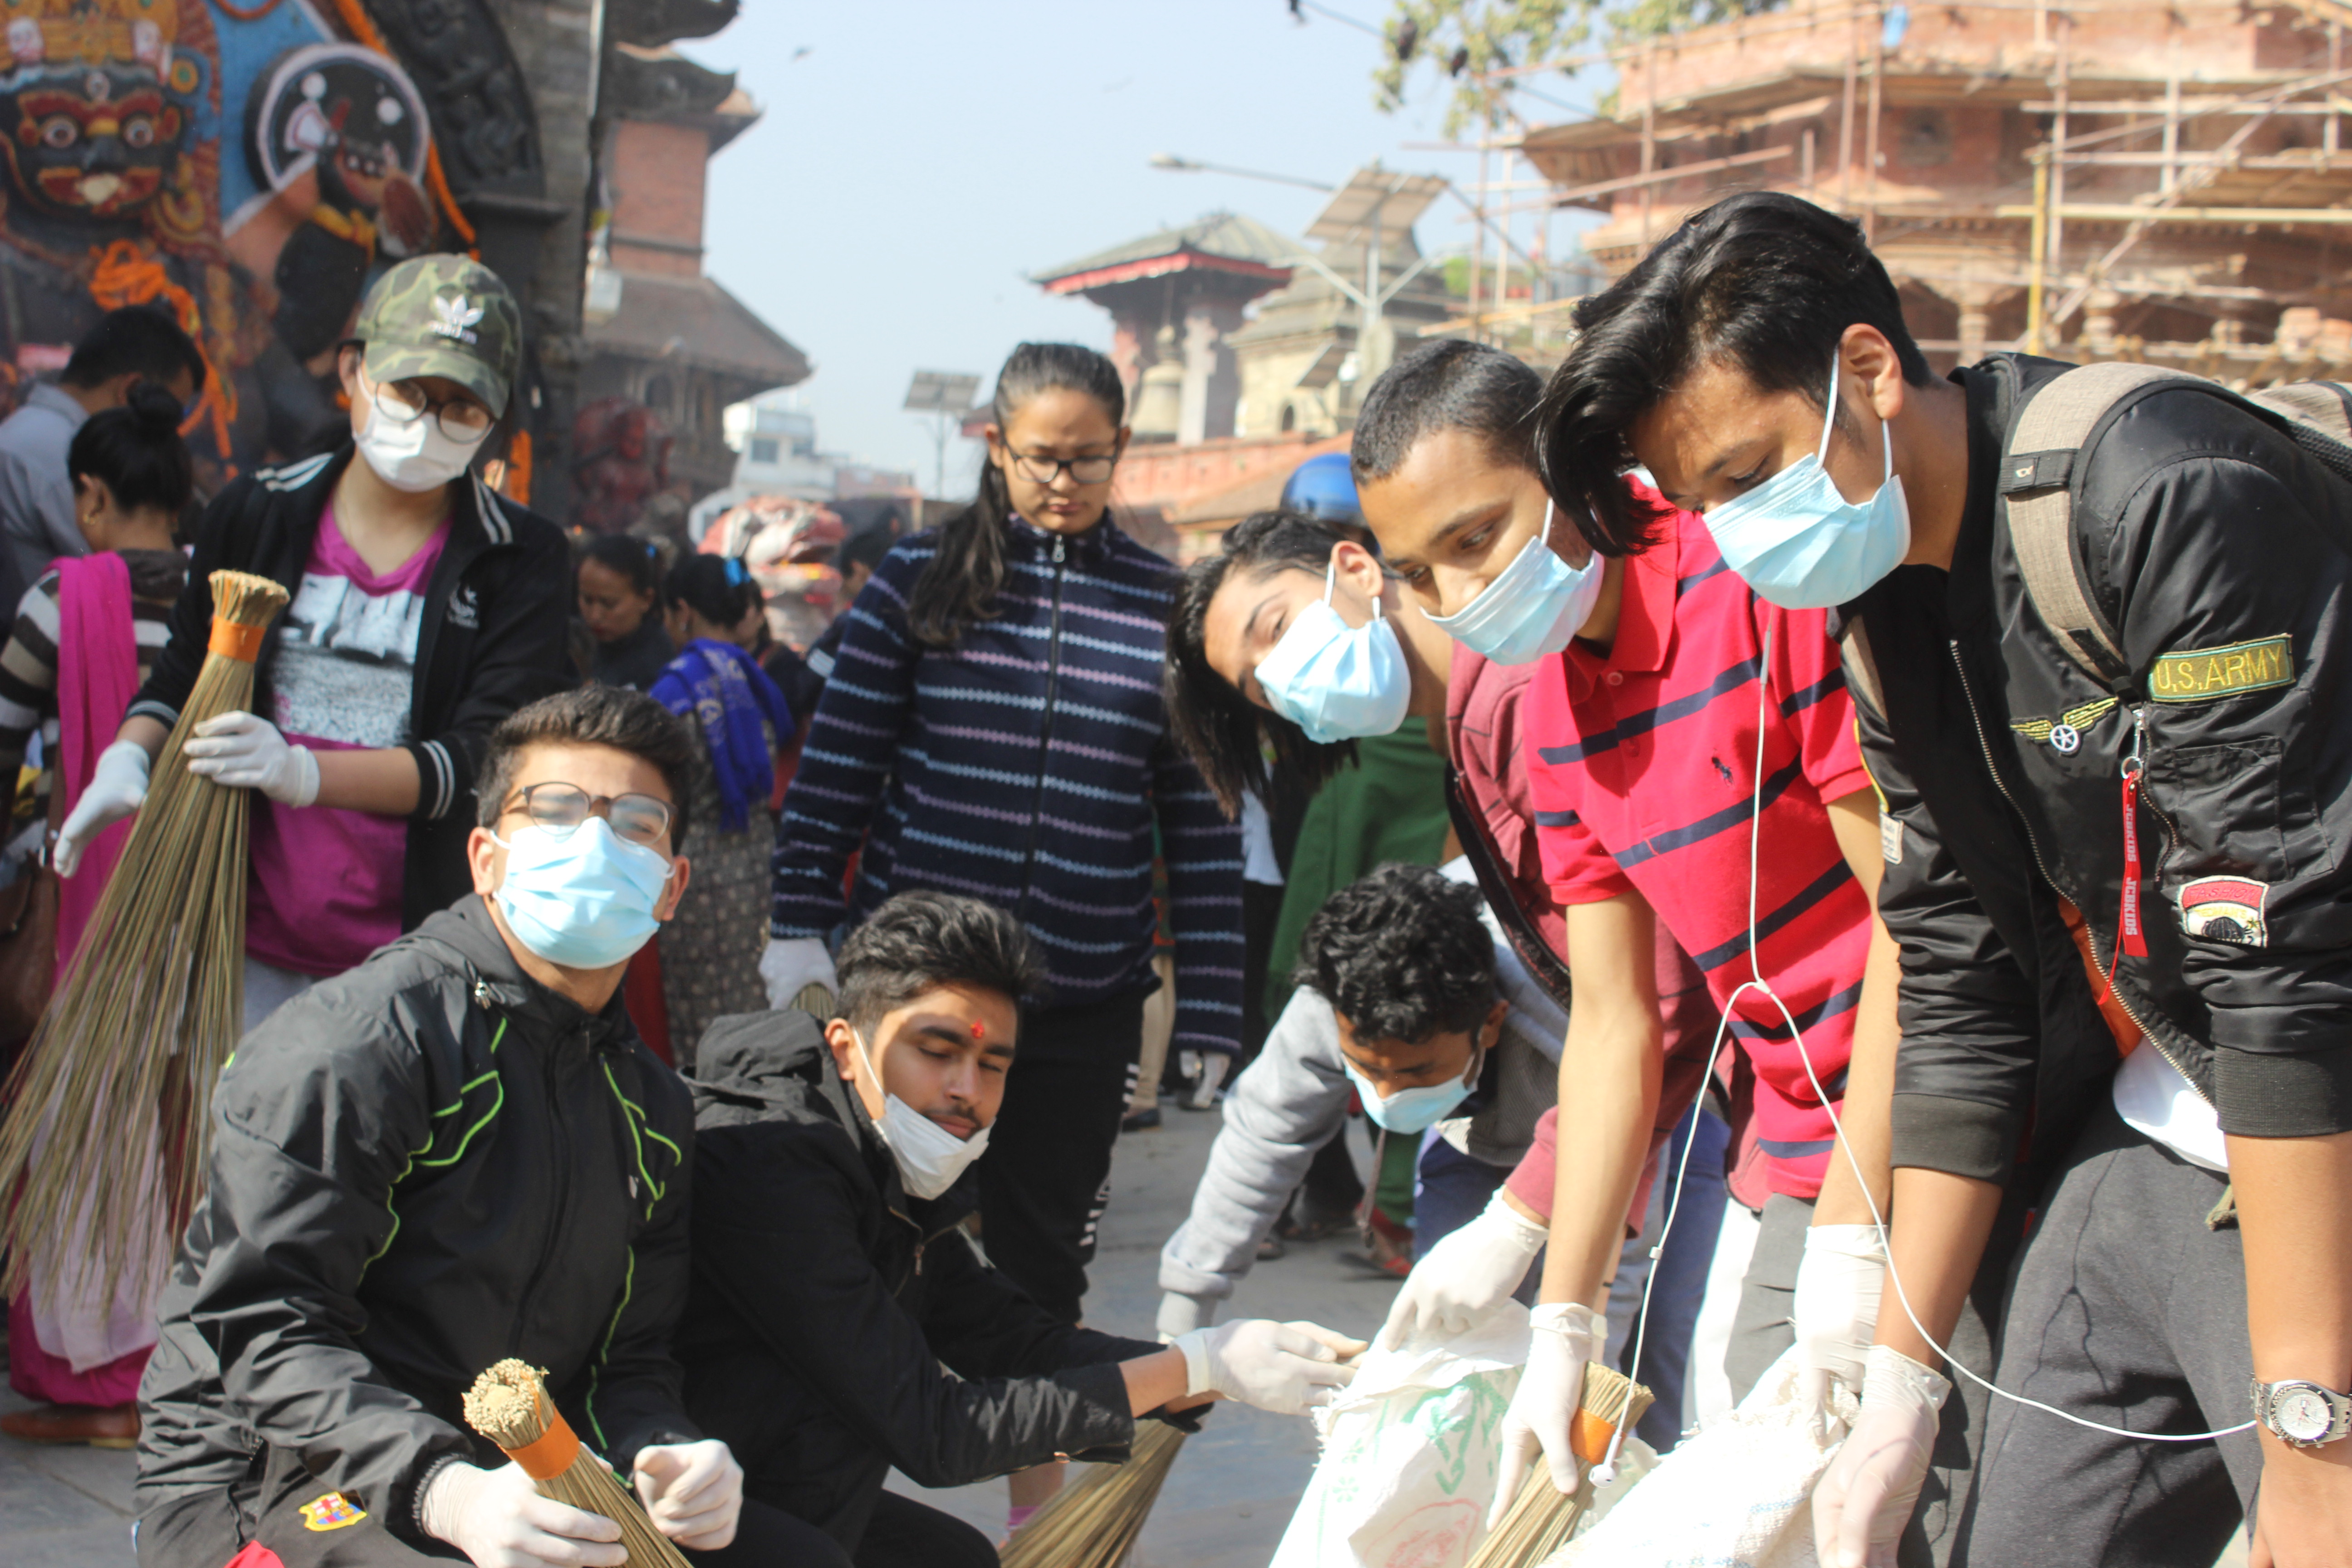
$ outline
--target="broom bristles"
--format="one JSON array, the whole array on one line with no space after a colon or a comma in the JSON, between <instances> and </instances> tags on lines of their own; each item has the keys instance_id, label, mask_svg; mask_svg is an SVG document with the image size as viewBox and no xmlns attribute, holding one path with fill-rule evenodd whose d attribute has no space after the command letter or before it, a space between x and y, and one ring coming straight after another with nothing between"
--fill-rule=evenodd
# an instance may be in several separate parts
<instances>
[{"instance_id":1,"label":"broom bristles","mask_svg":"<svg viewBox=\"0 0 2352 1568\"><path fill-rule=\"evenodd\" d=\"M1162 1421L1139 1422L1130 1458L1126 1464L1088 1466L1087 1473L1043 1504L1001 1553L1002 1568L1117 1568L1140 1534L1186 1436Z\"/></svg>"},{"instance_id":2,"label":"broom bristles","mask_svg":"<svg viewBox=\"0 0 2352 1568\"><path fill-rule=\"evenodd\" d=\"M631 1568L691 1568L677 1548L655 1528L636 1500L610 1468L575 1439L569 1467L552 1477L534 1477L534 1485L544 1497L610 1520L618 1526ZM484 1371L463 1399L463 1411L469 1425L515 1459L561 1422L545 1391L541 1373L511 1357Z\"/></svg>"},{"instance_id":3,"label":"broom bristles","mask_svg":"<svg viewBox=\"0 0 2352 1568\"><path fill-rule=\"evenodd\" d=\"M1588 1363L1571 1441L1577 1462L1579 1486L1573 1493L1561 1493L1551 1481L1549 1463L1533 1465L1505 1518L1472 1558L1468 1568L1530 1568L1545 1561L1566 1542L1592 1498L1588 1470L1604 1456L1614 1427L1635 1424L1654 1400L1650 1391L1609 1367Z\"/></svg>"},{"instance_id":4,"label":"broom bristles","mask_svg":"<svg viewBox=\"0 0 2352 1568\"><path fill-rule=\"evenodd\" d=\"M211 1087L241 1034L249 793L188 773L184 747L197 723L250 705L256 668L250 660L209 651L184 707L152 769L147 799L68 966L9 1082L10 1107L0 1130L0 1241L9 1251L4 1289L15 1293L39 1266L60 1294L111 1301L127 1279L151 1294L204 1184ZM289 602L285 588L266 577L222 571L212 574L215 626L243 628L251 646Z\"/></svg>"}]
</instances>

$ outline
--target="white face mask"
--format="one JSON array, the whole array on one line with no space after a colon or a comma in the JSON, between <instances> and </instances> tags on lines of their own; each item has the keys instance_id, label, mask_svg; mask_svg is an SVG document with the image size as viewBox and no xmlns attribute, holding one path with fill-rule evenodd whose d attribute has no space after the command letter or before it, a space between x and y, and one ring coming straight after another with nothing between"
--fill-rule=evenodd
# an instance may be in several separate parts
<instances>
[{"instance_id":1,"label":"white face mask","mask_svg":"<svg viewBox=\"0 0 2352 1568\"><path fill-rule=\"evenodd\" d=\"M469 442L457 442L442 432L438 419L429 415L404 424L386 418L372 396L367 403L366 419L355 440L361 455L384 482L401 490L418 494L443 486L465 472L488 437L488 431Z\"/></svg>"},{"instance_id":2,"label":"white face mask","mask_svg":"<svg viewBox=\"0 0 2352 1568\"><path fill-rule=\"evenodd\" d=\"M985 1151L991 1129L983 1125L969 1138L961 1140L887 1089L861 1037L854 1032L858 1056L885 1098L885 1110L874 1125L890 1150L907 1192L915 1198L928 1200L941 1196Z\"/></svg>"}]
</instances>

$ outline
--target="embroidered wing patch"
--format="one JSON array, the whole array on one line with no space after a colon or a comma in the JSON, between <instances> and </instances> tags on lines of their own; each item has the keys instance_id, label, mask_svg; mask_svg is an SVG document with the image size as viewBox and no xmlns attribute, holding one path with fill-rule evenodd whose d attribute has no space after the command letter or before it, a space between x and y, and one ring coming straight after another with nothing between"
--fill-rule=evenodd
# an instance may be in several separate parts
<instances>
[{"instance_id":1,"label":"embroidered wing patch","mask_svg":"<svg viewBox=\"0 0 2352 1568\"><path fill-rule=\"evenodd\" d=\"M332 1531L354 1524L365 1519L366 1513L342 1493L331 1491L299 1509L308 1530L314 1531Z\"/></svg>"},{"instance_id":2,"label":"embroidered wing patch","mask_svg":"<svg viewBox=\"0 0 2352 1568\"><path fill-rule=\"evenodd\" d=\"M2193 881L2182 887L2178 896L2181 929L2191 937L2252 947L2266 946L2268 937L2263 908L2268 889L2266 883L2241 878L2212 878Z\"/></svg>"},{"instance_id":3,"label":"embroidered wing patch","mask_svg":"<svg viewBox=\"0 0 2352 1568\"><path fill-rule=\"evenodd\" d=\"M2048 743L2063 754L2071 754L2080 747L2083 731L2098 721L2117 706L2117 700L2107 696L2071 709L2055 720L2034 719L2013 722L2011 728L2018 733L2037 743Z\"/></svg>"}]
</instances>

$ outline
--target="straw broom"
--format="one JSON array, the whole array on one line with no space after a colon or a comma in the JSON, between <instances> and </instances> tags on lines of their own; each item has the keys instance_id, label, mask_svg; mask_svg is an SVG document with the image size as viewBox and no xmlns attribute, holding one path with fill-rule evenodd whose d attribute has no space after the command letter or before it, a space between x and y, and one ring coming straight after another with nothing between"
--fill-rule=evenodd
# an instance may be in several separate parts
<instances>
[{"instance_id":1,"label":"straw broom","mask_svg":"<svg viewBox=\"0 0 2352 1568\"><path fill-rule=\"evenodd\" d=\"M483 1372L462 1401L468 1425L498 1446L532 1479L541 1495L611 1521L618 1526L631 1568L691 1568L677 1548L656 1530L635 1498L608 1466L581 1444L547 1395L540 1373L511 1357Z\"/></svg>"},{"instance_id":2,"label":"straw broom","mask_svg":"<svg viewBox=\"0 0 2352 1568\"><path fill-rule=\"evenodd\" d=\"M182 752L197 723L251 705L257 659L268 627L289 601L286 589L266 577L220 571L210 577L215 610L206 658L159 759L119 865L96 907L80 946L9 1082L10 1109L0 1127L0 1194L14 1196L0 1218L0 1240L10 1252L5 1289L23 1288L37 1258L67 1291L110 1300L129 1272L151 1286L205 1183L211 1088L241 1035L249 792L188 773Z\"/></svg>"},{"instance_id":3,"label":"straw broom","mask_svg":"<svg viewBox=\"0 0 2352 1568\"><path fill-rule=\"evenodd\" d=\"M1506 1517L1472 1558L1468 1568L1529 1568L1547 1560L1566 1542L1591 1499L1588 1471L1606 1455L1615 1427L1635 1424L1653 1401L1651 1391L1606 1366L1588 1364L1570 1443L1577 1461L1580 1485L1573 1494L1563 1494L1551 1483L1549 1465L1537 1465L1527 1478Z\"/></svg>"},{"instance_id":4,"label":"straw broom","mask_svg":"<svg viewBox=\"0 0 2352 1568\"><path fill-rule=\"evenodd\" d=\"M1091 1465L1087 1474L1050 1499L1013 1538L1001 1555L1002 1568L1117 1568L1139 1537L1186 1436L1162 1421L1139 1422L1130 1458L1124 1465Z\"/></svg>"}]
</instances>

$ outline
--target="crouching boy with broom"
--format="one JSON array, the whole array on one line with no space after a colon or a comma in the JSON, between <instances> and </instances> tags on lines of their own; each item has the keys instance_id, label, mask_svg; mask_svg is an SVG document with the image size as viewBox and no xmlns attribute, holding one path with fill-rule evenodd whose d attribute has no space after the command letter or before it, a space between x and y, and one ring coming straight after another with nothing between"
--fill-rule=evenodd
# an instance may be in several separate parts
<instances>
[{"instance_id":1,"label":"crouching boy with broom","mask_svg":"<svg viewBox=\"0 0 2352 1568\"><path fill-rule=\"evenodd\" d=\"M824 1025L796 1010L721 1018L702 1038L698 1056L693 1286L677 1339L690 1412L744 1458L749 1495L824 1529L861 1568L993 1568L998 1555L983 1535L947 1515L883 1489L892 1465L926 1488L953 1486L1135 1442L1137 1418L1223 1395L1295 1414L1349 1382L1360 1343L1314 1325L1244 1321L1186 1335L1169 1348L1067 1325L977 1259L959 1227L977 1191L967 1173L984 1152L1015 1055L1022 1000L1037 994L1043 975L1034 944L1015 917L976 899L920 890L894 896L847 937L836 958L839 1016Z\"/></svg>"},{"instance_id":2,"label":"crouching boy with broom","mask_svg":"<svg viewBox=\"0 0 2352 1568\"><path fill-rule=\"evenodd\" d=\"M690 1120L685 1089L635 1036L617 994L626 961L674 911L689 869L672 851L682 836L693 745L677 718L641 694L593 686L525 705L494 731L468 853L475 891L352 971L294 999L245 1038L215 1092L207 1194L195 1211L160 1305L161 1338L142 1381L136 1543L143 1568L396 1568L438 1561L616 1568L628 1558L613 1521L541 1498L524 1471L467 1430L460 1398L483 1370L510 1355L535 1366L578 1437L633 1482L657 1529L706 1563L840 1564L829 1542L789 1519L742 1508L740 1467L683 1415L668 1335L686 1291Z\"/></svg>"}]
</instances>

